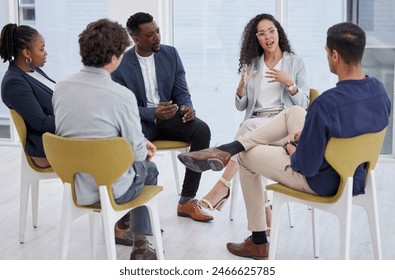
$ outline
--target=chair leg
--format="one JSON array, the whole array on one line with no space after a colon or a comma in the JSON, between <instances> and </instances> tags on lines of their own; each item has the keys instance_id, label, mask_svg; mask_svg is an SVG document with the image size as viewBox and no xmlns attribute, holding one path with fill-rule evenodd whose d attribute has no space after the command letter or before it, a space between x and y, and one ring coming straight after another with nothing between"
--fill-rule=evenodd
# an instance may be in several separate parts
<instances>
[{"instance_id":1,"label":"chair leg","mask_svg":"<svg viewBox=\"0 0 395 280\"><path fill-rule=\"evenodd\" d=\"M107 194L107 190L105 186L100 186L99 188L101 205L102 212L101 210L102 219L104 230L105 243L106 245L107 259L112 260L117 260L115 240L114 226L118 219L114 212Z\"/></svg>"},{"instance_id":2,"label":"chair leg","mask_svg":"<svg viewBox=\"0 0 395 280\"><path fill-rule=\"evenodd\" d=\"M157 259L160 260L164 260L164 256L163 245L160 226L159 214L157 206L156 198L154 198L147 203L145 204L148 210L153 234L153 240L156 251Z\"/></svg>"},{"instance_id":3,"label":"chair leg","mask_svg":"<svg viewBox=\"0 0 395 280\"><path fill-rule=\"evenodd\" d=\"M33 227L37 229L38 212L39 191L39 180L36 180L32 182L31 186L31 190L32 208L32 213Z\"/></svg>"},{"instance_id":4,"label":"chair leg","mask_svg":"<svg viewBox=\"0 0 395 280\"><path fill-rule=\"evenodd\" d=\"M372 245L375 259L380 260L382 259L381 241L380 234L379 222L377 202L377 197L374 173L372 171L368 178L367 185L365 189L366 191L365 195L358 197L364 202L360 205L365 208L367 214L370 230Z\"/></svg>"},{"instance_id":5,"label":"chair leg","mask_svg":"<svg viewBox=\"0 0 395 280\"><path fill-rule=\"evenodd\" d=\"M351 204L350 202L349 209L346 209L345 213L342 214L344 215L339 214L337 215L339 219L340 239L340 259L348 260L349 259L350 249L351 227Z\"/></svg>"},{"instance_id":6,"label":"chair leg","mask_svg":"<svg viewBox=\"0 0 395 280\"><path fill-rule=\"evenodd\" d=\"M312 223L313 241L314 257L317 258L319 258L319 253L320 248L319 239L319 210L312 207L311 212Z\"/></svg>"},{"instance_id":7,"label":"chair leg","mask_svg":"<svg viewBox=\"0 0 395 280\"><path fill-rule=\"evenodd\" d=\"M372 245L375 259L377 260L381 260L382 258L381 242L379 226L378 214L376 210L373 214L372 212L374 211L368 210L367 213L369 224L371 236ZM377 205L375 208L377 209Z\"/></svg>"},{"instance_id":8,"label":"chair leg","mask_svg":"<svg viewBox=\"0 0 395 280\"><path fill-rule=\"evenodd\" d=\"M278 230L280 218L280 214L282 205L285 202L275 193L273 194L272 209L271 232L270 239L269 254L268 258L269 260L273 260L275 259L277 243L278 235Z\"/></svg>"},{"instance_id":9,"label":"chair leg","mask_svg":"<svg viewBox=\"0 0 395 280\"><path fill-rule=\"evenodd\" d=\"M101 223L100 224L101 220L100 218L101 216L97 213L93 213L89 214L90 231L91 241L91 259L95 260L97 258L98 244L98 237L100 229Z\"/></svg>"},{"instance_id":10,"label":"chair leg","mask_svg":"<svg viewBox=\"0 0 395 280\"><path fill-rule=\"evenodd\" d=\"M290 228L294 228L294 215L293 206L292 202L287 202L287 208L288 212L289 224Z\"/></svg>"},{"instance_id":11,"label":"chair leg","mask_svg":"<svg viewBox=\"0 0 395 280\"><path fill-rule=\"evenodd\" d=\"M58 258L62 260L67 259L68 249L70 237L71 228L73 219L73 212L74 204L72 200L71 186L69 184L65 184L64 187L63 203L60 230L59 246L58 253Z\"/></svg>"},{"instance_id":12,"label":"chair leg","mask_svg":"<svg viewBox=\"0 0 395 280\"><path fill-rule=\"evenodd\" d=\"M173 167L175 179L176 187L177 194L180 195L181 193L181 187L179 175L178 169L178 165L177 161L176 152L175 150L170 150L171 154Z\"/></svg>"},{"instance_id":13,"label":"chair leg","mask_svg":"<svg viewBox=\"0 0 395 280\"><path fill-rule=\"evenodd\" d=\"M238 192L240 187L240 183L239 172L238 172L233 176L232 183L231 194L231 198L229 218L232 222L234 220L237 203Z\"/></svg>"},{"instance_id":14,"label":"chair leg","mask_svg":"<svg viewBox=\"0 0 395 280\"><path fill-rule=\"evenodd\" d=\"M116 251L115 238L114 227L116 222L116 220L108 216L111 214L107 213L105 214L104 212L108 212L109 211L104 211L102 214L105 240L107 256L107 259L112 260L116 260L117 258ZM113 220L114 222L111 221Z\"/></svg>"},{"instance_id":15,"label":"chair leg","mask_svg":"<svg viewBox=\"0 0 395 280\"><path fill-rule=\"evenodd\" d=\"M19 240L20 244L24 243L25 230L26 226L26 221L28 204L28 200L30 187L30 182L29 178L26 178L26 176L22 174L21 176L20 203L20 223L19 236Z\"/></svg>"}]
</instances>

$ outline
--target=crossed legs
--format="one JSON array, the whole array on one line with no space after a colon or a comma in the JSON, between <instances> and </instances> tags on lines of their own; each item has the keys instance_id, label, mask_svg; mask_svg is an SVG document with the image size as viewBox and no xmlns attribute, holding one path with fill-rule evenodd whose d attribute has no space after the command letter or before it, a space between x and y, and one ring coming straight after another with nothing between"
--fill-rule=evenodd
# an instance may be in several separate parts
<instances>
[{"instance_id":1,"label":"crossed legs","mask_svg":"<svg viewBox=\"0 0 395 280\"><path fill-rule=\"evenodd\" d=\"M264 190L261 180L261 175L271 180L285 184L290 187L312 193L308 185L304 176L297 172L293 171L290 165L290 156L286 153L282 147L269 145L269 144L285 138L290 137L295 133L301 131L303 128L306 111L299 107L295 106L285 110L276 116L269 124L265 125L238 139L245 149L245 152L238 154L240 173L240 179L247 211L248 227L249 231L262 231L266 230L266 226L264 210L265 209Z\"/></svg>"},{"instance_id":2,"label":"crossed legs","mask_svg":"<svg viewBox=\"0 0 395 280\"><path fill-rule=\"evenodd\" d=\"M203 207L212 210L216 209L219 210L221 209L216 207L221 200L229 195L230 182L237 172L239 168L237 161L237 156L234 156L229 162L224 171L221 178L217 182L214 186L204 197L200 202ZM266 125L274 119L270 117L263 117L261 118L252 118L247 120L242 123L235 137L236 141L240 137L254 130L259 127ZM270 227L270 221L271 215L270 206L268 203L267 194L268 193L264 192L264 197L266 217L268 227ZM222 208L223 204L220 205Z\"/></svg>"},{"instance_id":3,"label":"crossed legs","mask_svg":"<svg viewBox=\"0 0 395 280\"><path fill-rule=\"evenodd\" d=\"M287 185L296 189L300 189L307 192L312 192L308 185L304 176L299 173L294 171L290 165L290 156L286 153L282 147L268 145L287 137L293 137L293 134L302 130L304 123L306 112L304 109L295 106L285 110L279 114L267 125L259 128L244 136L239 138L238 142L244 147L245 151L238 154L238 158L240 171L240 178L247 212L248 228L253 234L243 242L239 243L228 243L227 248L231 253L238 256L251 257L257 259L267 259L269 250L269 244L267 240L265 232L267 228L264 210L265 205L263 187L261 181L261 176Z\"/></svg>"},{"instance_id":4,"label":"crossed legs","mask_svg":"<svg viewBox=\"0 0 395 280\"><path fill-rule=\"evenodd\" d=\"M252 232L251 236L241 243L227 243L227 249L233 254L244 257L251 257L257 259L267 259L268 256L269 246L265 230L267 229L264 212L265 200L261 179L261 175L267 178L287 185L292 188L298 189L308 193L314 193L308 185L304 176L292 170L290 157L281 146L277 146L269 145L288 138L294 140L294 135L302 131L304 124L306 112L302 107L294 106L284 110L275 117L266 125L260 127L241 137L236 141L215 148L205 149L201 151L181 154L178 157L186 166L198 172L202 172L209 169L218 170L229 162L229 157L238 154L238 159L240 171L240 178L247 211L248 227Z\"/></svg>"}]
</instances>

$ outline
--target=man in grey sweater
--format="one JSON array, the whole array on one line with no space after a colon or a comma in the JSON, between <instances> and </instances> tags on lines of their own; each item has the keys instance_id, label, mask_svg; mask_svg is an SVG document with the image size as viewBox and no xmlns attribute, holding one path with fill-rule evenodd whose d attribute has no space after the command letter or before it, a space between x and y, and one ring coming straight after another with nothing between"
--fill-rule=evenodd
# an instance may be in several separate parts
<instances>
[{"instance_id":1,"label":"man in grey sweater","mask_svg":"<svg viewBox=\"0 0 395 280\"><path fill-rule=\"evenodd\" d=\"M56 84L52 102L54 107L55 116L56 134L64 137L77 138L106 138L120 136L126 138L132 146L135 156L135 162L113 185L114 198L117 203L123 203L131 200L139 195L143 186L147 184L157 184L158 171L155 164L150 160L156 150L155 146L143 137L136 100L130 90L112 81L110 73L115 70L121 61L123 52L131 44L126 31L118 23L103 19L92 23L79 35L80 53L84 66L81 71ZM133 247L130 259L156 259L156 254L149 246L145 235L151 233L148 212L144 206L130 211L130 230L133 234ZM76 176L76 190L78 203L82 205L90 205L99 202L99 196L98 189L92 177L88 174L81 173Z\"/></svg>"}]
</instances>

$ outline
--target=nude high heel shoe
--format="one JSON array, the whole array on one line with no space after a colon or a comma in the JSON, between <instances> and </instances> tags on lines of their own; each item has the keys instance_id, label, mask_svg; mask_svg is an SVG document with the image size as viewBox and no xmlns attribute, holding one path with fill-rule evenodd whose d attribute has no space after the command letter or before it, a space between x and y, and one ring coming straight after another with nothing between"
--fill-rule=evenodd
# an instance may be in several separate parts
<instances>
[{"instance_id":1,"label":"nude high heel shoe","mask_svg":"<svg viewBox=\"0 0 395 280\"><path fill-rule=\"evenodd\" d=\"M221 211L223 207L228 199L230 195L230 192L231 182L222 177L220 177L219 181L221 181L227 188L227 195L221 199L214 205L213 204L213 203L208 200L203 198L199 201L206 203L205 204L201 203L199 203L200 206L206 209L211 210L216 210Z\"/></svg>"}]
</instances>

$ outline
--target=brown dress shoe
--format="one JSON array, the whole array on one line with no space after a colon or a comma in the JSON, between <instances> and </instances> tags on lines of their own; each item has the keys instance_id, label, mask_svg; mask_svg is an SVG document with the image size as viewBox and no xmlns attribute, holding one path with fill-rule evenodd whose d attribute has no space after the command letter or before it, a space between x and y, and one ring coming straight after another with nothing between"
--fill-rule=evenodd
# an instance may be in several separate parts
<instances>
[{"instance_id":1,"label":"brown dress shoe","mask_svg":"<svg viewBox=\"0 0 395 280\"><path fill-rule=\"evenodd\" d=\"M203 172L207 170L219 171L223 169L228 163L231 157L230 153L220 150L217 148L208 148L203 150L186 153L182 153L178 155L178 159L188 168L196 172Z\"/></svg>"},{"instance_id":2,"label":"brown dress shoe","mask_svg":"<svg viewBox=\"0 0 395 280\"><path fill-rule=\"evenodd\" d=\"M237 256L244 257L248 257L259 260L266 260L268 259L269 249L269 243L261 244L257 245L252 242L252 235L244 240L244 242L240 243L227 243L227 249L233 254Z\"/></svg>"},{"instance_id":3,"label":"brown dress shoe","mask_svg":"<svg viewBox=\"0 0 395 280\"><path fill-rule=\"evenodd\" d=\"M189 201L184 204L182 204L178 203L177 211L177 215L183 217L188 217L196 221L203 222L207 222L213 220L213 217L202 210L200 205L198 204L198 200L196 199L190 199Z\"/></svg>"},{"instance_id":4,"label":"brown dress shoe","mask_svg":"<svg viewBox=\"0 0 395 280\"><path fill-rule=\"evenodd\" d=\"M157 260L156 251L150 247L150 245L147 240L136 240L134 243L132 252L130 256L130 260Z\"/></svg>"}]
</instances>

